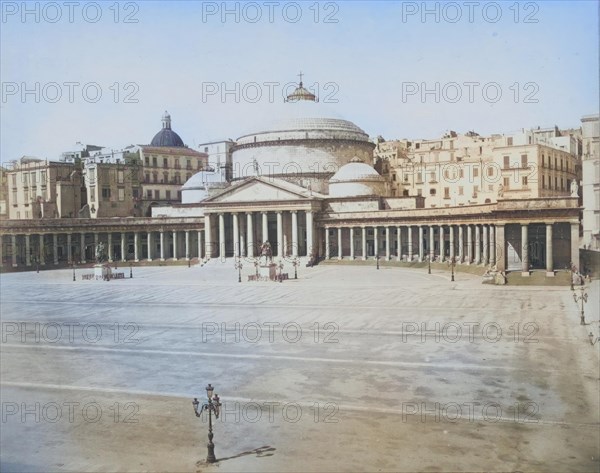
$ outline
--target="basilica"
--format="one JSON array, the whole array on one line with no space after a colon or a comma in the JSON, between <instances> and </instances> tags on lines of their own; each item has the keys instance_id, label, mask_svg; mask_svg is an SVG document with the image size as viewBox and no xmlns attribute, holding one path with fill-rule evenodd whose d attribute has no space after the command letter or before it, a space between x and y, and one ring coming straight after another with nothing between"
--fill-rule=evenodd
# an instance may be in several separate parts
<instances>
[{"instance_id":1,"label":"basilica","mask_svg":"<svg viewBox=\"0 0 600 473\"><path fill-rule=\"evenodd\" d=\"M258 124L231 143L230 152L215 162L208 153L189 149L171 128L171 115L163 116L163 129L148 146L137 147L141 163L139 188L135 177L123 183L125 190L114 190L120 199L112 199L109 190L107 202L151 199L143 212L127 217L64 218L58 207L53 218L9 219L2 222L2 264L20 266L84 263L93 259L93 250L101 241L108 250L108 261L196 260L202 263L212 259L255 258L264 242L270 242L275 257L287 261L304 256L313 265L324 259L451 263L520 272L523 278L538 270L549 277L579 261L581 207L577 186L577 154L546 141L499 136L484 139L475 133L461 137L450 134L437 141L397 143L394 157L385 157L387 143L375 142L357 125L334 115L300 82L270 122ZM164 161L164 180L158 181L156 169ZM162 186L170 199L161 203ZM97 209L104 197L97 194ZM186 180L180 180L183 165ZM63 183L73 176L63 175ZM144 184L155 188L144 191Z\"/></svg>"}]
</instances>

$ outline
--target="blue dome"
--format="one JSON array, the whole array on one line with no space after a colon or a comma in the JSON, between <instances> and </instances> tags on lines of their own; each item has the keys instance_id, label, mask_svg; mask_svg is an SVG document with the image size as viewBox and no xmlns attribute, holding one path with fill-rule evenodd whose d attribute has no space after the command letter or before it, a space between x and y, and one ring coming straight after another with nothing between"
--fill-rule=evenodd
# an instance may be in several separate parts
<instances>
[{"instance_id":1,"label":"blue dome","mask_svg":"<svg viewBox=\"0 0 600 473\"><path fill-rule=\"evenodd\" d=\"M171 129L171 116L165 111L162 120L163 128L154 137L151 142L151 146L160 147L185 147L183 141L179 135Z\"/></svg>"}]
</instances>

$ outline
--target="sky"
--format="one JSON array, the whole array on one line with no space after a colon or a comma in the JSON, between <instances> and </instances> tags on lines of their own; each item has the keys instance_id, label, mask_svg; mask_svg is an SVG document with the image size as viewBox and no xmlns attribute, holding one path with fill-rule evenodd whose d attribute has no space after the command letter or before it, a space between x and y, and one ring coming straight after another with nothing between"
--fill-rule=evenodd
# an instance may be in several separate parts
<instances>
[{"instance_id":1,"label":"sky","mask_svg":"<svg viewBox=\"0 0 600 473\"><path fill-rule=\"evenodd\" d=\"M236 138L276 117L282 105L285 86L298 80L302 70L304 84L317 94L322 105L359 126L370 135L393 139L438 138L450 129L460 132L473 130L481 134L508 133L531 127L579 127L581 116L599 112L599 49L598 1L480 2L314 2L202 2L194 1L168 2L1 2L0 30L0 76L3 90L0 105L0 161L6 163L25 155L56 160L77 142L120 148L130 144L148 144L161 127L161 115L168 109L175 129L189 147L224 138Z\"/></svg>"}]
</instances>

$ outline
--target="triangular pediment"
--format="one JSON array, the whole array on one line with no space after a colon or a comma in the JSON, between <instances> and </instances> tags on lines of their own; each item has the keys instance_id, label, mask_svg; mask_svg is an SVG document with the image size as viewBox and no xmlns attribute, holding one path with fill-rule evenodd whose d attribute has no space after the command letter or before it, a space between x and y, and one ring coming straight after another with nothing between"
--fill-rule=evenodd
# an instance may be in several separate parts
<instances>
[{"instance_id":1,"label":"triangular pediment","mask_svg":"<svg viewBox=\"0 0 600 473\"><path fill-rule=\"evenodd\" d=\"M288 182L276 178L271 179L267 178L253 177L229 187L222 192L206 200L207 203L229 203L252 202L277 201L303 201L317 197L321 197L304 188Z\"/></svg>"}]
</instances>

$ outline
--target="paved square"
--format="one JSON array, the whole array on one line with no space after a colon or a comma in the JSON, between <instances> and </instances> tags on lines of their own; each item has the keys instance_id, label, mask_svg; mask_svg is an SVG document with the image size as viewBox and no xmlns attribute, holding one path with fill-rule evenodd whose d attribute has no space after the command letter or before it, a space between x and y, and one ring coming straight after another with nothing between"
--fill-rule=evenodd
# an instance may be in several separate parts
<instances>
[{"instance_id":1,"label":"paved square","mask_svg":"<svg viewBox=\"0 0 600 473\"><path fill-rule=\"evenodd\" d=\"M246 264L241 285L231 261L198 267L134 267L134 278L107 282L81 280L82 269L74 283L69 269L0 275L2 331L1 359L2 433L1 471L538 471L599 471L598 345L591 347L586 336L591 329L598 333L597 285L593 286L587 315L591 325L582 328L569 288L501 287L482 285L479 277L459 273L453 284L447 273L384 267L323 265L299 269L299 279L281 283L245 282L252 264ZM217 466L205 465L208 419L194 417L191 398L205 399L205 385L212 382L223 403L221 417L214 424Z\"/></svg>"}]
</instances>

